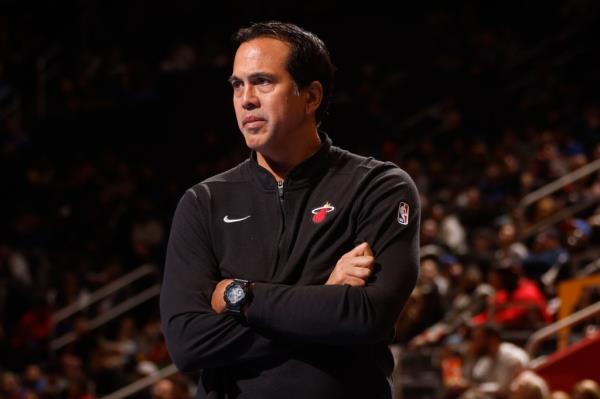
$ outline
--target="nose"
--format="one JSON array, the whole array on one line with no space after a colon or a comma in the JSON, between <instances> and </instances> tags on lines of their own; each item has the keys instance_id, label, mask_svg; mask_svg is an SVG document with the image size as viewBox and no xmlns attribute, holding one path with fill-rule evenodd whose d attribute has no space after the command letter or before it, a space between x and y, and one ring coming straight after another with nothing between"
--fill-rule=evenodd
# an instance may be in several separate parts
<instances>
[{"instance_id":1,"label":"nose","mask_svg":"<svg viewBox=\"0 0 600 399\"><path fill-rule=\"evenodd\" d=\"M254 85L249 84L244 87L242 98L242 107L246 110L252 110L259 107L260 103L256 94Z\"/></svg>"}]
</instances>

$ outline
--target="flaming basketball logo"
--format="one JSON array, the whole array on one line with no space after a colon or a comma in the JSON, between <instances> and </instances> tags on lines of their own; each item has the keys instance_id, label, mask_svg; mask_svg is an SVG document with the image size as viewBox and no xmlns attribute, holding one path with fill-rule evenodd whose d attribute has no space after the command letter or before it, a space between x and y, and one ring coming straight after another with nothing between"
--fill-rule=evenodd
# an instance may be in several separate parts
<instances>
[{"instance_id":1,"label":"flaming basketball logo","mask_svg":"<svg viewBox=\"0 0 600 399\"><path fill-rule=\"evenodd\" d=\"M333 211L334 211L335 207L334 207L328 202L326 202L323 206L313 209L312 211L313 217L312 215L312 220L315 224L319 224L323 222L326 218L327 214Z\"/></svg>"}]
</instances>

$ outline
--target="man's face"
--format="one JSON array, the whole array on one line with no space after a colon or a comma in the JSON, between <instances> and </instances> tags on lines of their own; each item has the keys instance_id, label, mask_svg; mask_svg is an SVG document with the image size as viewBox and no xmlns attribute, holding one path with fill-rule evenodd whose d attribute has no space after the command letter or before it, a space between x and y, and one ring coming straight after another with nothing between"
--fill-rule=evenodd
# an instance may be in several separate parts
<instances>
[{"instance_id":1,"label":"man's face","mask_svg":"<svg viewBox=\"0 0 600 399\"><path fill-rule=\"evenodd\" d=\"M285 145L285 141L306 123L308 116L306 112L306 96L298 91L297 87L292 77L287 70L286 63L290 50L288 44L279 40L268 37L260 37L241 44L236 53L232 75L230 79L233 89L233 101L238 125L245 139L247 146L252 149L268 155Z\"/></svg>"},{"instance_id":2,"label":"man's face","mask_svg":"<svg viewBox=\"0 0 600 399\"><path fill-rule=\"evenodd\" d=\"M516 235L516 229L514 225L509 223L507 223L502 226L499 231L498 236L501 244L504 245L509 245L513 242L515 241Z\"/></svg>"},{"instance_id":3,"label":"man's face","mask_svg":"<svg viewBox=\"0 0 600 399\"><path fill-rule=\"evenodd\" d=\"M478 357L482 356L487 354L488 344L488 339L484 331L480 328L476 328L472 333L470 344L470 349L472 354Z\"/></svg>"}]
</instances>

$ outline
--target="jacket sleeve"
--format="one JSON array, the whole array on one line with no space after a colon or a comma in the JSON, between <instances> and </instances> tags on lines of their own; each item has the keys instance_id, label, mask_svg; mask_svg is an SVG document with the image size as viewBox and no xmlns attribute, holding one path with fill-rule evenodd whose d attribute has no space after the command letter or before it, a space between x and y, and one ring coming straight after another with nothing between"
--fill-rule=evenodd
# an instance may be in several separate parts
<instances>
[{"instance_id":1,"label":"jacket sleeve","mask_svg":"<svg viewBox=\"0 0 600 399\"><path fill-rule=\"evenodd\" d=\"M414 287L418 276L420 207L418 193L413 181L405 172L397 167L378 174L363 185L362 200L358 200L355 214L356 232L356 244L367 241L374 251L375 267L372 277L364 287L355 287L347 285L309 286L291 286L267 283L256 283L254 290L254 299L247 312L248 321L251 326L293 339L328 344L367 344L389 339L392 334L395 322Z\"/></svg>"},{"instance_id":2,"label":"jacket sleeve","mask_svg":"<svg viewBox=\"0 0 600 399\"><path fill-rule=\"evenodd\" d=\"M169 352L174 363L181 371L196 371L203 368L211 368L235 364L282 353L283 348L270 339L241 324L230 315L215 313L210 306L211 296L215 286L221 279L216 259L211 248L208 219L208 189L201 185L196 190L190 189L183 195L176 209L169 238L163 283L161 288L160 305L162 325Z\"/></svg>"}]
</instances>

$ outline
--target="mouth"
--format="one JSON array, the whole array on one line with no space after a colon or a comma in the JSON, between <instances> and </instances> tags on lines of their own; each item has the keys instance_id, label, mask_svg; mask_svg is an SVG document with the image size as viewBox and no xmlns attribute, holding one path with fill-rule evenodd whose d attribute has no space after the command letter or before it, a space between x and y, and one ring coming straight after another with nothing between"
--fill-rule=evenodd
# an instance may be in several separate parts
<instances>
[{"instance_id":1,"label":"mouth","mask_svg":"<svg viewBox=\"0 0 600 399\"><path fill-rule=\"evenodd\" d=\"M266 123L266 120L256 117L252 116L248 116L243 119L242 123L244 127L249 128L256 128L260 127Z\"/></svg>"}]
</instances>

